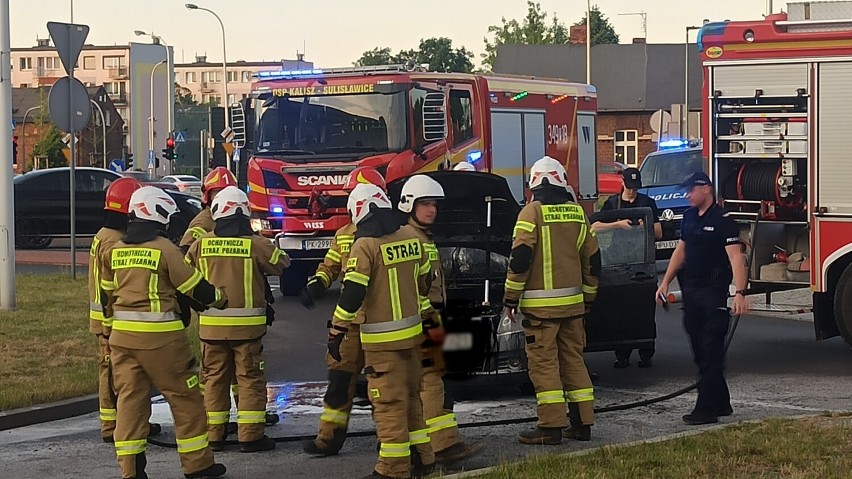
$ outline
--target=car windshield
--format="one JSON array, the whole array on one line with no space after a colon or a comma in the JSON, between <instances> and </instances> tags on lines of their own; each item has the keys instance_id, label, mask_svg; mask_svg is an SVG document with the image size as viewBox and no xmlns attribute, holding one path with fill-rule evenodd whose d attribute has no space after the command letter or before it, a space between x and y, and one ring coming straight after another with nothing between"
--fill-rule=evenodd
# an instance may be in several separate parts
<instances>
[{"instance_id":1,"label":"car windshield","mask_svg":"<svg viewBox=\"0 0 852 479\"><path fill-rule=\"evenodd\" d=\"M179 181L186 182L199 182L200 180L192 176L176 176L173 178L175 178Z\"/></svg>"},{"instance_id":2,"label":"car windshield","mask_svg":"<svg viewBox=\"0 0 852 479\"><path fill-rule=\"evenodd\" d=\"M704 163L701 150L678 150L680 151L657 152L649 154L641 165L640 171L644 187L650 187L678 185L695 172L702 171Z\"/></svg>"},{"instance_id":3,"label":"car windshield","mask_svg":"<svg viewBox=\"0 0 852 479\"><path fill-rule=\"evenodd\" d=\"M401 92L387 94L377 93L353 95L292 96L274 97L257 101L259 122L258 126L257 151L284 156L290 161L298 159L308 160L311 156L324 155L349 155L354 159L367 153L378 153L405 150L407 143L406 93Z\"/></svg>"}]
</instances>

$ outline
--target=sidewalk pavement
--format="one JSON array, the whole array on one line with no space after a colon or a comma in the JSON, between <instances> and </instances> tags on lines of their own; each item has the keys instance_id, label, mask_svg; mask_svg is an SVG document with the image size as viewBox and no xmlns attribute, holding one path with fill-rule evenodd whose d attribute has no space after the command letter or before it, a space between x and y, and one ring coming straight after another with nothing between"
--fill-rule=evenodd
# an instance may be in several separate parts
<instances>
[{"instance_id":1,"label":"sidewalk pavement","mask_svg":"<svg viewBox=\"0 0 852 479\"><path fill-rule=\"evenodd\" d=\"M71 266L71 255L70 250L15 250L15 257L16 264L40 265L67 266ZM76 264L82 266L87 266L89 253L88 248L78 248L76 251Z\"/></svg>"}]
</instances>

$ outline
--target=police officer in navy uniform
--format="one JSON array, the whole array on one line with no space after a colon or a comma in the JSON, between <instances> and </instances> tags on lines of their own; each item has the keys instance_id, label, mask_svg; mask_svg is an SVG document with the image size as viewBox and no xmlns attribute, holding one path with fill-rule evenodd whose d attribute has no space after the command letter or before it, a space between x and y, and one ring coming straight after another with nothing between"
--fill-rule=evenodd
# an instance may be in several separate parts
<instances>
[{"instance_id":1,"label":"police officer in navy uniform","mask_svg":"<svg viewBox=\"0 0 852 479\"><path fill-rule=\"evenodd\" d=\"M617 195L610 196L605 202L600 211L647 207L651 209L654 220L654 235L656 240L662 239L662 229L658 207L654 199L638 191L642 186L641 172L636 168L626 168L622 173L623 187L621 192ZM642 220L624 219L606 222L597 221L590 226L596 231L603 231L608 229L621 228L626 229L636 225L632 223L636 221L641 224ZM638 352L640 359L638 364L640 368L652 367L652 360L655 350L653 346L649 348L640 348ZM615 351L616 359L613 367L620 368L627 368L630 364L629 359L633 349L621 349Z\"/></svg>"},{"instance_id":2,"label":"police officer in navy uniform","mask_svg":"<svg viewBox=\"0 0 852 479\"><path fill-rule=\"evenodd\" d=\"M656 295L657 302L661 302L660 295L667 295L670 282L679 273L684 305L684 327L690 339L695 361L700 371L697 402L693 411L683 417L684 422L691 425L718 423L718 417L732 414L729 391L724 376L724 345L730 322L730 313L737 315L747 313L748 307L744 296L747 283L747 273L742 253L738 226L716 202L711 181L704 172L696 172L680 186L689 190L690 209L685 212L682 222L680 239ZM736 289L731 312L727 307L728 288L733 278Z\"/></svg>"}]
</instances>

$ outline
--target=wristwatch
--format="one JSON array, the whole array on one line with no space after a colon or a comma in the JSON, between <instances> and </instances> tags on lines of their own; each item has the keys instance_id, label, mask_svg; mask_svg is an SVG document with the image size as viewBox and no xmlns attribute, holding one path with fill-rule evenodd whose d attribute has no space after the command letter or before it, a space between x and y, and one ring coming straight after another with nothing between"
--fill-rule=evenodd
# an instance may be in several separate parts
<instances>
[{"instance_id":1,"label":"wristwatch","mask_svg":"<svg viewBox=\"0 0 852 479\"><path fill-rule=\"evenodd\" d=\"M737 290L736 292L735 290L735 295L739 294L740 295L745 296L746 292L746 290Z\"/></svg>"}]
</instances>

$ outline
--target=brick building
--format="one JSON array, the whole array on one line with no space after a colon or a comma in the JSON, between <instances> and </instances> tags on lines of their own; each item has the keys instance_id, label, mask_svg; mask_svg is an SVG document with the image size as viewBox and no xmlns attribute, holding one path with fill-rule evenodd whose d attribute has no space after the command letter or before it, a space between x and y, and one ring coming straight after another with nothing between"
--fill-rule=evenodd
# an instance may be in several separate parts
<instances>
[{"instance_id":1,"label":"brick building","mask_svg":"<svg viewBox=\"0 0 852 479\"><path fill-rule=\"evenodd\" d=\"M656 137L650 123L651 114L658 110L671 111L673 106L684 102L684 56L685 48L683 44L636 44L596 45L591 48L592 68L591 79L598 92L597 149L599 163L616 161L637 167L646 155L657 148ZM500 73L527 75L551 78L561 78L586 83L586 63L585 44L566 45L502 45L498 50L494 71ZM700 120L702 72L697 46L692 43L689 47L689 137L698 138L700 134ZM663 131L676 136L682 123L678 122L679 111L674 111L672 124L663 126Z\"/></svg>"}]
</instances>

